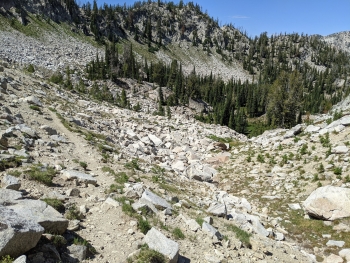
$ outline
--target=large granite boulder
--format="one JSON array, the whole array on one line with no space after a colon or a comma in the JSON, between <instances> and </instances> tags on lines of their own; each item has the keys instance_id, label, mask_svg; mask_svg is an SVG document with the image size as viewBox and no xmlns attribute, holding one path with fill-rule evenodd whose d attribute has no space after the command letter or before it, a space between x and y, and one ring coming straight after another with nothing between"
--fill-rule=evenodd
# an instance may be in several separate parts
<instances>
[{"instance_id":1,"label":"large granite boulder","mask_svg":"<svg viewBox=\"0 0 350 263\"><path fill-rule=\"evenodd\" d=\"M346 188L337 187L328 185L323 187L318 188L304 201L303 205L306 213L313 217L314 217L326 220L334 220L347 217L350 217L350 189Z\"/></svg>"},{"instance_id":2,"label":"large granite boulder","mask_svg":"<svg viewBox=\"0 0 350 263\"><path fill-rule=\"evenodd\" d=\"M0 258L6 255L10 255L12 257L16 257L26 252L32 248L35 247L41 236L44 231L44 228L34 221L30 219L22 217L9 208L0 205Z\"/></svg>"},{"instance_id":3,"label":"large granite boulder","mask_svg":"<svg viewBox=\"0 0 350 263\"><path fill-rule=\"evenodd\" d=\"M23 200L18 200L14 202L15 203L6 207L13 210L17 214L22 217L35 222L39 224L44 228L46 232L61 234L64 233L68 226L68 220L64 218L61 214L52 207L48 205L43 201L37 200L32 200L27 199Z\"/></svg>"},{"instance_id":4,"label":"large granite boulder","mask_svg":"<svg viewBox=\"0 0 350 263\"><path fill-rule=\"evenodd\" d=\"M146 236L144 237L144 241L148 246L149 248L154 250L157 251L165 256L169 259L169 263L176 263L178 262L179 252L179 247L178 243L168 238L163 234L161 232L154 228L151 229L151 230L147 232Z\"/></svg>"}]
</instances>

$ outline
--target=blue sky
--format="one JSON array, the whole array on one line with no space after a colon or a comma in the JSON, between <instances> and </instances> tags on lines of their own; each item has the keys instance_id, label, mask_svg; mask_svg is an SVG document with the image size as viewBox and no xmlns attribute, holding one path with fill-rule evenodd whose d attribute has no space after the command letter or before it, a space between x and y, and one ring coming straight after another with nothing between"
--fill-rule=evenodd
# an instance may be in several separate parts
<instances>
[{"instance_id":1,"label":"blue sky","mask_svg":"<svg viewBox=\"0 0 350 263\"><path fill-rule=\"evenodd\" d=\"M207 11L210 16L219 20L221 24L231 23L237 28L245 30L249 36L254 36L266 31L269 35L274 34L299 32L297 33L327 35L338 32L350 30L350 0L239 0L199 0L192 2L197 3L201 6L203 11ZM104 3L111 4L130 5L136 1L128 0L120 1L118 0L96 0L100 6ZM77 0L78 3L88 2L86 0ZM173 3L177 3L180 1L176 0ZM189 2L184 0L184 3Z\"/></svg>"}]
</instances>

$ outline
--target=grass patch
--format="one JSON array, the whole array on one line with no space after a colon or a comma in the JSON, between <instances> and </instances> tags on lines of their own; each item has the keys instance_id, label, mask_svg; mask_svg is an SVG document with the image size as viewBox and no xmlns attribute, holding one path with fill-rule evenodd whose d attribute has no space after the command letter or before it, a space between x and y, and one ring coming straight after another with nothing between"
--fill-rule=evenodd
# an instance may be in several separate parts
<instances>
[{"instance_id":1,"label":"grass patch","mask_svg":"<svg viewBox=\"0 0 350 263\"><path fill-rule=\"evenodd\" d=\"M52 185L52 181L56 173L55 169L52 167L44 167L40 165L33 165L28 172L29 178L30 180L34 180L42 183L46 185L51 186Z\"/></svg>"},{"instance_id":2,"label":"grass patch","mask_svg":"<svg viewBox=\"0 0 350 263\"><path fill-rule=\"evenodd\" d=\"M53 207L55 209L60 212L64 212L65 208L63 202L61 200L48 198L43 198L45 199L40 199L45 202L49 205Z\"/></svg>"},{"instance_id":3,"label":"grass patch","mask_svg":"<svg viewBox=\"0 0 350 263\"><path fill-rule=\"evenodd\" d=\"M164 255L154 250L149 249L149 248L146 244L142 246L141 249L140 253L136 256L132 258L128 258L127 261L129 263L135 262L142 263L166 263L167 261Z\"/></svg>"},{"instance_id":4,"label":"grass patch","mask_svg":"<svg viewBox=\"0 0 350 263\"><path fill-rule=\"evenodd\" d=\"M23 173L17 170L12 170L14 171L8 171L7 174L8 174L15 177L18 177Z\"/></svg>"},{"instance_id":5,"label":"grass patch","mask_svg":"<svg viewBox=\"0 0 350 263\"><path fill-rule=\"evenodd\" d=\"M181 229L177 227L173 229L172 233L175 239L184 239L185 237L185 236L181 230Z\"/></svg>"},{"instance_id":6,"label":"grass patch","mask_svg":"<svg viewBox=\"0 0 350 263\"><path fill-rule=\"evenodd\" d=\"M141 169L139 165L139 160L137 159L133 159L133 160L124 164L124 167L128 169L135 170L140 170L141 172Z\"/></svg>"},{"instance_id":7,"label":"grass patch","mask_svg":"<svg viewBox=\"0 0 350 263\"><path fill-rule=\"evenodd\" d=\"M145 220L140 217L138 220L138 227L143 234L147 234L148 231L152 228L150 224L147 219Z\"/></svg>"},{"instance_id":8,"label":"grass patch","mask_svg":"<svg viewBox=\"0 0 350 263\"><path fill-rule=\"evenodd\" d=\"M73 243L73 244L77 245L81 245L86 246L89 252L90 253L94 255L98 253L97 252L95 248L86 240L82 238L74 238Z\"/></svg>"},{"instance_id":9,"label":"grass patch","mask_svg":"<svg viewBox=\"0 0 350 263\"><path fill-rule=\"evenodd\" d=\"M66 213L66 218L70 220L79 220L80 218L80 213L77 208L75 204L72 204L68 209Z\"/></svg>"},{"instance_id":10,"label":"grass patch","mask_svg":"<svg viewBox=\"0 0 350 263\"><path fill-rule=\"evenodd\" d=\"M235 233L236 237L237 238L241 241L244 246L248 248L251 248L251 245L250 240L251 234L245 231L234 225L230 224L228 225L226 225L227 230L231 231Z\"/></svg>"},{"instance_id":11,"label":"grass patch","mask_svg":"<svg viewBox=\"0 0 350 263\"><path fill-rule=\"evenodd\" d=\"M195 220L201 227L204 221L204 219L200 217L197 217Z\"/></svg>"},{"instance_id":12,"label":"grass patch","mask_svg":"<svg viewBox=\"0 0 350 263\"><path fill-rule=\"evenodd\" d=\"M67 241L63 236L59 235L53 235L52 239L52 243L57 247L62 247L66 245L67 243Z\"/></svg>"}]
</instances>

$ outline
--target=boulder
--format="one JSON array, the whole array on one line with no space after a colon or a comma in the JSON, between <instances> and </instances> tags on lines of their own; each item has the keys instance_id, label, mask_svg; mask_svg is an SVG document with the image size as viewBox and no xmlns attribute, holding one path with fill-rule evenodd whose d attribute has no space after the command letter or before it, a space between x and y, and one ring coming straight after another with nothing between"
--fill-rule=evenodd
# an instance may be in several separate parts
<instances>
[{"instance_id":1,"label":"boulder","mask_svg":"<svg viewBox=\"0 0 350 263\"><path fill-rule=\"evenodd\" d=\"M326 244L326 246L331 247L333 246L340 247L340 248L344 246L346 244L344 243L346 242L342 241L329 240Z\"/></svg>"},{"instance_id":2,"label":"boulder","mask_svg":"<svg viewBox=\"0 0 350 263\"><path fill-rule=\"evenodd\" d=\"M191 219L190 220L186 220L186 224L190 230L196 232L197 230L201 228L201 226L195 221L197 220Z\"/></svg>"},{"instance_id":3,"label":"boulder","mask_svg":"<svg viewBox=\"0 0 350 263\"><path fill-rule=\"evenodd\" d=\"M148 190L145 190L142 195L140 202L142 202L142 200L145 200L149 202L154 205L157 209L163 210L167 208L168 208L172 209L171 205L164 199L155 194Z\"/></svg>"},{"instance_id":4,"label":"boulder","mask_svg":"<svg viewBox=\"0 0 350 263\"><path fill-rule=\"evenodd\" d=\"M153 142L153 144L157 147L161 145L163 143L161 139L160 139L156 136L152 134L148 134L149 139Z\"/></svg>"},{"instance_id":5,"label":"boulder","mask_svg":"<svg viewBox=\"0 0 350 263\"><path fill-rule=\"evenodd\" d=\"M80 263L81 262L86 259L87 251L87 247L83 245L74 245L74 244L68 247L67 248L68 252L69 250L69 255L73 258L77 259Z\"/></svg>"},{"instance_id":6,"label":"boulder","mask_svg":"<svg viewBox=\"0 0 350 263\"><path fill-rule=\"evenodd\" d=\"M309 127L308 125L304 131L306 133L314 133L318 132L321 128L317 126L311 125L309 125Z\"/></svg>"},{"instance_id":7,"label":"boulder","mask_svg":"<svg viewBox=\"0 0 350 263\"><path fill-rule=\"evenodd\" d=\"M97 180L90 175L85 173L73 170L64 170L63 172L62 170L62 175L63 179L68 180L72 180L76 179L79 182L87 184L91 184L95 185L97 184Z\"/></svg>"},{"instance_id":8,"label":"boulder","mask_svg":"<svg viewBox=\"0 0 350 263\"><path fill-rule=\"evenodd\" d=\"M20 256L32 248L35 247L41 236L44 231L44 228L34 221L30 219L21 216L16 213L9 208L0 205L0 215L1 213L0 222L0 258L7 255L14 257Z\"/></svg>"},{"instance_id":9,"label":"boulder","mask_svg":"<svg viewBox=\"0 0 350 263\"><path fill-rule=\"evenodd\" d=\"M0 189L0 205L7 205L12 203L15 202L15 201L23 198L22 193L22 192L17 191L9 189Z\"/></svg>"},{"instance_id":10,"label":"boulder","mask_svg":"<svg viewBox=\"0 0 350 263\"><path fill-rule=\"evenodd\" d=\"M39 200L31 200L18 200L13 204L6 207L11 209L17 214L22 217L35 222L39 224L44 228L46 232L62 234L64 233L68 226L68 220L63 217L60 213L43 201Z\"/></svg>"},{"instance_id":11,"label":"boulder","mask_svg":"<svg viewBox=\"0 0 350 263\"><path fill-rule=\"evenodd\" d=\"M307 214L314 217L326 220L334 220L344 218L350 216L350 189L346 188L337 187L329 185L322 187L318 188L304 201L303 206Z\"/></svg>"},{"instance_id":12,"label":"boulder","mask_svg":"<svg viewBox=\"0 0 350 263\"><path fill-rule=\"evenodd\" d=\"M17 178L13 176L9 175L5 175L1 181L2 185L3 188L8 189L14 190L18 191L21 186L21 184Z\"/></svg>"},{"instance_id":13,"label":"boulder","mask_svg":"<svg viewBox=\"0 0 350 263\"><path fill-rule=\"evenodd\" d=\"M31 96L24 98L24 101L30 104L35 104L33 105L40 106L41 108L42 104L41 101L36 97L34 96Z\"/></svg>"},{"instance_id":14,"label":"boulder","mask_svg":"<svg viewBox=\"0 0 350 263\"><path fill-rule=\"evenodd\" d=\"M342 145L344 146L338 146L334 148L332 148L332 153L337 154L344 154L348 152L350 150L346 147L348 146Z\"/></svg>"},{"instance_id":15,"label":"boulder","mask_svg":"<svg viewBox=\"0 0 350 263\"><path fill-rule=\"evenodd\" d=\"M43 125L39 128L45 131L48 135L57 135L57 130L47 125Z\"/></svg>"},{"instance_id":16,"label":"boulder","mask_svg":"<svg viewBox=\"0 0 350 263\"><path fill-rule=\"evenodd\" d=\"M323 262L324 263L343 263L343 261L342 257L339 256L334 254L331 254L325 258Z\"/></svg>"},{"instance_id":17,"label":"boulder","mask_svg":"<svg viewBox=\"0 0 350 263\"><path fill-rule=\"evenodd\" d=\"M172 166L172 169L176 170L183 171L186 169L184 162L183 162L179 160L177 161L176 161L172 164L171 168Z\"/></svg>"},{"instance_id":18,"label":"boulder","mask_svg":"<svg viewBox=\"0 0 350 263\"><path fill-rule=\"evenodd\" d=\"M339 256L340 256L346 259L346 261L348 261L349 263L350 259L350 250L348 247L347 249L343 249L340 251L339 252Z\"/></svg>"},{"instance_id":19,"label":"boulder","mask_svg":"<svg viewBox=\"0 0 350 263\"><path fill-rule=\"evenodd\" d=\"M165 256L169 259L169 263L176 263L178 262L179 252L179 247L178 243L168 238L159 231L153 227L150 231L149 230L144 238L144 242L148 245L149 248L154 250L157 251Z\"/></svg>"},{"instance_id":20,"label":"boulder","mask_svg":"<svg viewBox=\"0 0 350 263\"><path fill-rule=\"evenodd\" d=\"M204 232L210 236L212 239L215 235L218 239L218 240L222 240L223 238L223 237L219 231L214 227L208 223L207 222L203 222L202 227L203 232Z\"/></svg>"},{"instance_id":21,"label":"boulder","mask_svg":"<svg viewBox=\"0 0 350 263\"><path fill-rule=\"evenodd\" d=\"M12 262L13 263L27 263L27 257L24 255L23 255L19 257Z\"/></svg>"}]
</instances>

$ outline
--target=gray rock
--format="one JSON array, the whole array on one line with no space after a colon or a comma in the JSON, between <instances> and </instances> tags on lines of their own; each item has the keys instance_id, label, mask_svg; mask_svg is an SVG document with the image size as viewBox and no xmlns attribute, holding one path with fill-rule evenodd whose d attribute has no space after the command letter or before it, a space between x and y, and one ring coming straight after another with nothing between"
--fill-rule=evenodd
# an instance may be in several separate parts
<instances>
[{"instance_id":1,"label":"gray rock","mask_svg":"<svg viewBox=\"0 0 350 263\"><path fill-rule=\"evenodd\" d=\"M87 184L91 184L95 185L97 184L97 180L90 175L85 173L73 170L64 170L63 172L62 170L62 175L63 179L68 180L72 180L76 179L79 182Z\"/></svg>"},{"instance_id":2,"label":"gray rock","mask_svg":"<svg viewBox=\"0 0 350 263\"><path fill-rule=\"evenodd\" d=\"M328 186L320 187L310 194L310 196L303 202L304 209L308 215L318 218L332 221L334 220L344 218L350 216L350 189L346 188L337 187L329 185Z\"/></svg>"},{"instance_id":3,"label":"gray rock","mask_svg":"<svg viewBox=\"0 0 350 263\"><path fill-rule=\"evenodd\" d=\"M21 256L15 259L12 263L26 263L27 261L27 257L24 255Z\"/></svg>"},{"instance_id":4,"label":"gray rock","mask_svg":"<svg viewBox=\"0 0 350 263\"><path fill-rule=\"evenodd\" d=\"M171 165L172 169L182 171L184 171L186 168L183 161L177 160L179 161L175 161L172 165L172 167Z\"/></svg>"},{"instance_id":5,"label":"gray rock","mask_svg":"<svg viewBox=\"0 0 350 263\"><path fill-rule=\"evenodd\" d=\"M216 204L212 206L207 209L207 212L213 215L221 217L225 217L227 214L227 210L225 205L220 203L218 204Z\"/></svg>"},{"instance_id":6,"label":"gray rock","mask_svg":"<svg viewBox=\"0 0 350 263\"><path fill-rule=\"evenodd\" d=\"M157 209L163 210L167 208L168 208L172 209L171 205L164 199L155 194L148 190L145 190L141 197L140 201L142 200L146 200L153 204Z\"/></svg>"},{"instance_id":7,"label":"gray rock","mask_svg":"<svg viewBox=\"0 0 350 263\"><path fill-rule=\"evenodd\" d=\"M15 177L10 175L5 175L1 181L2 185L3 188L8 189L14 190L18 191L21 186L21 184L18 179L18 178Z\"/></svg>"},{"instance_id":8,"label":"gray rock","mask_svg":"<svg viewBox=\"0 0 350 263\"><path fill-rule=\"evenodd\" d=\"M24 133L30 137L36 139L34 138L38 138L37 133L35 131L28 127L24 124L17 124L15 128L23 133Z\"/></svg>"},{"instance_id":9,"label":"gray rock","mask_svg":"<svg viewBox=\"0 0 350 263\"><path fill-rule=\"evenodd\" d=\"M334 148L332 148L332 153L337 154L344 154L348 152L350 150L346 147L348 146L338 146Z\"/></svg>"},{"instance_id":10,"label":"gray rock","mask_svg":"<svg viewBox=\"0 0 350 263\"><path fill-rule=\"evenodd\" d=\"M47 125L43 125L39 128L45 131L48 135L57 135L57 130Z\"/></svg>"},{"instance_id":11,"label":"gray rock","mask_svg":"<svg viewBox=\"0 0 350 263\"><path fill-rule=\"evenodd\" d=\"M74 245L74 244L68 247L67 248L68 252L69 250L69 255L74 258L78 260L80 262L86 259L87 251L87 247L83 245Z\"/></svg>"},{"instance_id":12,"label":"gray rock","mask_svg":"<svg viewBox=\"0 0 350 263\"><path fill-rule=\"evenodd\" d=\"M301 209L301 208L300 204L296 203L291 203L293 204L288 204L289 208L293 210L297 210Z\"/></svg>"},{"instance_id":13,"label":"gray rock","mask_svg":"<svg viewBox=\"0 0 350 263\"><path fill-rule=\"evenodd\" d=\"M308 125L304 131L306 133L314 133L318 132L321 128L317 126L311 125L309 125L309 127Z\"/></svg>"},{"instance_id":14,"label":"gray rock","mask_svg":"<svg viewBox=\"0 0 350 263\"><path fill-rule=\"evenodd\" d=\"M68 196L72 196L77 197L80 195L80 190L77 188L72 188L74 189L69 189L66 191L66 195Z\"/></svg>"},{"instance_id":15,"label":"gray rock","mask_svg":"<svg viewBox=\"0 0 350 263\"><path fill-rule=\"evenodd\" d=\"M215 236L220 240L224 239L223 238L223 237L219 231L215 228L206 222L203 222L202 227L203 232L204 232L210 236L212 239Z\"/></svg>"},{"instance_id":16,"label":"gray rock","mask_svg":"<svg viewBox=\"0 0 350 263\"><path fill-rule=\"evenodd\" d=\"M56 233L60 234L64 233L68 226L68 220L63 217L60 213L53 208L42 201L38 200L18 200L13 204L6 207L13 210L16 213L24 218L29 219L39 224L44 228L46 232Z\"/></svg>"},{"instance_id":17,"label":"gray rock","mask_svg":"<svg viewBox=\"0 0 350 263\"><path fill-rule=\"evenodd\" d=\"M165 256L169 259L169 263L176 263L178 262L179 252L179 247L178 243L168 238L155 228L152 228L151 230L147 232L146 236L144 237L144 241L149 247L149 248L157 251Z\"/></svg>"},{"instance_id":18,"label":"gray rock","mask_svg":"<svg viewBox=\"0 0 350 263\"><path fill-rule=\"evenodd\" d=\"M24 101L25 101L30 104L35 104L33 105L40 106L41 108L42 104L41 101L36 97L34 96L30 96L25 98L24 97Z\"/></svg>"},{"instance_id":19,"label":"gray rock","mask_svg":"<svg viewBox=\"0 0 350 263\"><path fill-rule=\"evenodd\" d=\"M349 263L350 259L350 250L348 247L347 249L343 249L340 251L339 252L339 256L340 256L346 259L346 261L348 261Z\"/></svg>"},{"instance_id":20,"label":"gray rock","mask_svg":"<svg viewBox=\"0 0 350 263\"><path fill-rule=\"evenodd\" d=\"M153 142L153 144L157 147L161 145L163 144L161 143L163 143L161 139L160 139L156 136L152 134L148 134L149 139Z\"/></svg>"},{"instance_id":21,"label":"gray rock","mask_svg":"<svg viewBox=\"0 0 350 263\"><path fill-rule=\"evenodd\" d=\"M32 248L35 247L41 236L44 231L44 228L34 221L27 218L21 216L16 213L9 208L0 205L0 215L1 213L0 222L0 257L7 255L14 257L16 257L26 252Z\"/></svg>"},{"instance_id":22,"label":"gray rock","mask_svg":"<svg viewBox=\"0 0 350 263\"><path fill-rule=\"evenodd\" d=\"M279 241L283 241L285 238L283 233L276 232L275 235L275 240Z\"/></svg>"},{"instance_id":23,"label":"gray rock","mask_svg":"<svg viewBox=\"0 0 350 263\"><path fill-rule=\"evenodd\" d=\"M191 219L189 220L188 221L187 219L186 224L190 230L195 232L202 227L195 221L197 220Z\"/></svg>"},{"instance_id":24,"label":"gray rock","mask_svg":"<svg viewBox=\"0 0 350 263\"><path fill-rule=\"evenodd\" d=\"M17 191L9 189L0 189L0 205L7 205L12 203L23 198L23 196L22 192Z\"/></svg>"},{"instance_id":25,"label":"gray rock","mask_svg":"<svg viewBox=\"0 0 350 263\"><path fill-rule=\"evenodd\" d=\"M213 224L213 218L211 217L207 217L203 218L204 222L206 222L211 225Z\"/></svg>"},{"instance_id":26,"label":"gray rock","mask_svg":"<svg viewBox=\"0 0 350 263\"><path fill-rule=\"evenodd\" d=\"M58 142L63 143L67 143L67 141L65 137L58 135L51 135L50 138L55 141Z\"/></svg>"},{"instance_id":27,"label":"gray rock","mask_svg":"<svg viewBox=\"0 0 350 263\"><path fill-rule=\"evenodd\" d=\"M340 247L340 248L344 246L345 242L344 241L340 241L330 240L326 243L326 246L331 247L329 246L333 246Z\"/></svg>"}]
</instances>

